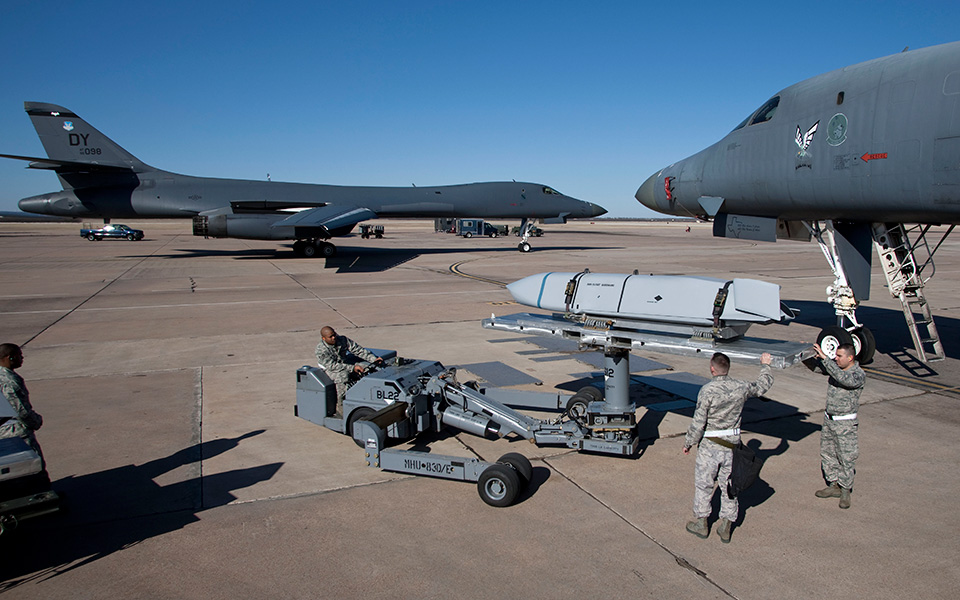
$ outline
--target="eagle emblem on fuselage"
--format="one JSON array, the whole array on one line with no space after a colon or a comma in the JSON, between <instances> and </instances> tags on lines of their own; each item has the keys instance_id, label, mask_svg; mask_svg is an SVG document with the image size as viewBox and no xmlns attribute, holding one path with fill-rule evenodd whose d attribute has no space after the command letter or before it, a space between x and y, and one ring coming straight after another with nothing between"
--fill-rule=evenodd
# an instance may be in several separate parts
<instances>
[{"instance_id":1,"label":"eagle emblem on fuselage","mask_svg":"<svg viewBox=\"0 0 960 600\"><path fill-rule=\"evenodd\" d=\"M799 148L798 156L803 157L808 155L807 151L819 126L819 120L804 133L799 125L797 126L796 137L795 141Z\"/></svg>"}]
</instances>

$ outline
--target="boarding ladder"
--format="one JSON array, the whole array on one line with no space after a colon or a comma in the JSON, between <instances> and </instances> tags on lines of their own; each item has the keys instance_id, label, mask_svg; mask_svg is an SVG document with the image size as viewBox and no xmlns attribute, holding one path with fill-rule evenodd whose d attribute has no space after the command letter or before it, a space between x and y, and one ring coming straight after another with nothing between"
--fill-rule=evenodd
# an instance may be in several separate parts
<instances>
[{"instance_id":1,"label":"boarding ladder","mask_svg":"<svg viewBox=\"0 0 960 600\"><path fill-rule=\"evenodd\" d=\"M925 282L931 278L935 269L932 256L936 249L931 250L925 236L930 226L919 226L907 227L901 223L873 223L872 231L876 249L892 296L900 299L904 315L919 359L926 363L945 359L944 349L937 330L930 307L923 290ZM918 249L926 257L923 263L918 265ZM922 273L927 266L931 267L931 274L924 279ZM915 234L916 240L911 242L911 234Z\"/></svg>"}]
</instances>

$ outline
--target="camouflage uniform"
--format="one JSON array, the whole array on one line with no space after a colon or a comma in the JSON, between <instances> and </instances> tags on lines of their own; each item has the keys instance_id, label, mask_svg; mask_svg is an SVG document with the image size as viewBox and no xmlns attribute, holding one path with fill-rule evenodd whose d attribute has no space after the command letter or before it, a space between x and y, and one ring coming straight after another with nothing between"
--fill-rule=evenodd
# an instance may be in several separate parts
<instances>
[{"instance_id":1,"label":"camouflage uniform","mask_svg":"<svg viewBox=\"0 0 960 600\"><path fill-rule=\"evenodd\" d=\"M18 416L10 419L0 425L0 439L20 437L43 458L41 449L33 432L42 426L43 418L34 411L29 399L29 393L21 376L11 369L0 366L0 388L4 396Z\"/></svg>"},{"instance_id":2,"label":"camouflage uniform","mask_svg":"<svg viewBox=\"0 0 960 600\"><path fill-rule=\"evenodd\" d=\"M730 378L726 375L716 376L701 388L698 397L695 413L686 435L685 446L690 447L699 443L695 471L694 515L697 519L711 516L711 501L715 483L719 485L721 492L720 518L736 521L739 509L737 499L728 497L726 490L732 467L732 450L705 438L716 437L734 444L738 444L742 409L747 398L761 396L773 385L773 376L769 365L762 365L758 378L754 383ZM711 432L729 431L722 435L711 435Z\"/></svg>"},{"instance_id":3,"label":"camouflage uniform","mask_svg":"<svg viewBox=\"0 0 960 600\"><path fill-rule=\"evenodd\" d=\"M335 382L337 391L337 412L342 414L342 404L347 390L350 384L350 378L354 371L354 365L359 364L367 366L377 358L374 354L345 336L338 334L335 344L331 345L321 339L316 349L316 355L319 366L323 368L328 376ZM362 361L347 361L348 353Z\"/></svg>"},{"instance_id":4,"label":"camouflage uniform","mask_svg":"<svg viewBox=\"0 0 960 600\"><path fill-rule=\"evenodd\" d=\"M846 370L841 369L833 360L820 360L820 368L829 377L828 388L823 426L821 432L821 464L823 475L828 484L838 483L840 487L851 490L853 486L856 460L859 454L858 447L858 422L857 415L861 393L865 383L865 373L856 362ZM845 419L833 420L838 417L849 417Z\"/></svg>"}]
</instances>

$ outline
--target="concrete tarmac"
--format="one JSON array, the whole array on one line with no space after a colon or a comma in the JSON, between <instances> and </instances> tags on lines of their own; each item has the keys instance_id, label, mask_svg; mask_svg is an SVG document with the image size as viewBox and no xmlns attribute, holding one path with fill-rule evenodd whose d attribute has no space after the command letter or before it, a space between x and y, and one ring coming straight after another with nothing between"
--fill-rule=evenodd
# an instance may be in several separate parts
<instances>
[{"instance_id":1,"label":"concrete tarmac","mask_svg":"<svg viewBox=\"0 0 960 600\"><path fill-rule=\"evenodd\" d=\"M501 284L544 271L632 272L759 278L782 285L781 299L803 311L790 326L753 327L750 336L809 342L835 319L823 296L833 279L816 244L762 244L711 237L710 225L591 221L548 227L530 254L519 254L514 237L465 239L434 233L431 221L385 221L385 239L342 238L334 260L295 258L290 248L267 242L194 238L187 222L129 222L147 232L143 242L82 240L75 224L0 224L0 340L24 345L23 374L45 426L38 432L55 490L66 494L66 513L24 522L13 534L0 537L0 591L8 598L487 598L495 596L538 598L955 598L960 590L960 526L954 516L958 496L960 352L960 240L949 239L938 252L936 277L926 287L949 358L927 366L915 360L898 301L889 296L876 266L870 300L858 314L876 333L879 348L862 399L858 469L852 509L840 510L835 499L820 500L819 437L827 381L801 366L778 372L771 392L745 406L744 434L767 460L759 482L744 494L731 544L697 538L683 529L692 514L694 456L680 453L698 387L709 377L707 360L634 351L632 393L644 438L639 457L624 459L535 446L519 439L485 440L464 433L426 436L431 451L494 461L505 452L522 452L534 465L534 482L516 505L497 509L482 503L473 484L390 473L367 467L353 440L293 416L296 368L312 363L322 324L362 344L461 367L464 381L489 362L529 380L515 389L571 392L601 376L587 354L555 350L531 337L482 329L481 318L532 310L515 304ZM732 377L754 378L758 366L734 364Z\"/></svg>"}]
</instances>

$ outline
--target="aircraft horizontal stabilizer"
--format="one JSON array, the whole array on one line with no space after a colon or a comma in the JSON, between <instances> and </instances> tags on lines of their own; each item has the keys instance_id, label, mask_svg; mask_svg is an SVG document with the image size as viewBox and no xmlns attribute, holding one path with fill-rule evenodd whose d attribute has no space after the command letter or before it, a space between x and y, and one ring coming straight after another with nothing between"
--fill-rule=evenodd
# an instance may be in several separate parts
<instances>
[{"instance_id":1,"label":"aircraft horizontal stabilizer","mask_svg":"<svg viewBox=\"0 0 960 600\"><path fill-rule=\"evenodd\" d=\"M4 154L0 154L0 158L7 158L16 160L31 161L27 168L47 170L53 170L59 173L102 172L125 173L129 173L133 170L128 166L105 165L88 162L58 160L54 160L46 158L30 157Z\"/></svg>"}]
</instances>

